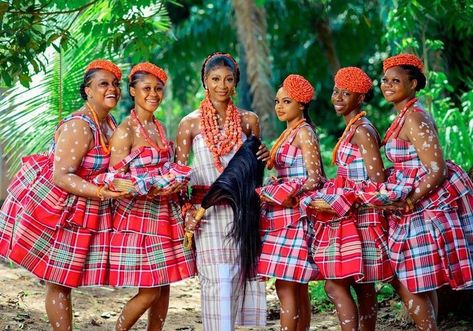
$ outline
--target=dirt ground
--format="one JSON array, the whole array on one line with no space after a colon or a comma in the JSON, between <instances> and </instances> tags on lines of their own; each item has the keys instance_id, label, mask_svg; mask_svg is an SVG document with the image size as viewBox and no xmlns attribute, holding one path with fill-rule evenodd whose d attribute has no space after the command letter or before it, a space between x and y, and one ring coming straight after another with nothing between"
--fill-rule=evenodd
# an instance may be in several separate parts
<instances>
[{"instance_id":1,"label":"dirt ground","mask_svg":"<svg viewBox=\"0 0 473 331\"><path fill-rule=\"evenodd\" d=\"M44 308L44 285L25 270L0 262L0 330L26 330L43 331L50 330ZM73 290L73 297L75 330L93 331L112 330L116 319L125 302L136 292L132 289L92 288ZM169 311L164 330L189 331L198 331L203 329L200 318L200 306L199 287L197 279L192 279L172 286ZM405 319L399 318L388 305L379 310L377 330L384 331L406 330L410 331L415 330ZM312 317L311 330L326 330L331 331L340 330L334 311L314 313ZM268 326L262 330L278 331L278 305L273 286L269 287L267 292L268 304ZM473 329L473 321L444 321L441 330L469 331ZM146 317L142 317L133 330L146 330Z\"/></svg>"}]
</instances>

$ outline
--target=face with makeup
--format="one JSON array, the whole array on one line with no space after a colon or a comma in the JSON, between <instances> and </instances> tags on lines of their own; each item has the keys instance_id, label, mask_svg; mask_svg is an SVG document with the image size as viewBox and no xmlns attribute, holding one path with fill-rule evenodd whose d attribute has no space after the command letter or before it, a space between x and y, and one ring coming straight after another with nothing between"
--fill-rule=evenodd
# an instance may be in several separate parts
<instances>
[{"instance_id":1,"label":"face with makeup","mask_svg":"<svg viewBox=\"0 0 473 331\"><path fill-rule=\"evenodd\" d=\"M96 109L102 109L108 111L112 109L116 106L121 95L121 92L118 79L110 72L106 70L99 70L93 73L92 77L86 86L84 90L87 95L87 99L90 104Z\"/></svg>"},{"instance_id":2,"label":"face with makeup","mask_svg":"<svg viewBox=\"0 0 473 331\"><path fill-rule=\"evenodd\" d=\"M207 89L211 100L220 102L224 102L228 101L233 93L236 84L234 75L233 71L229 67L221 65L222 66L217 66L209 70L204 80L206 88Z\"/></svg>"},{"instance_id":3,"label":"face with makeup","mask_svg":"<svg viewBox=\"0 0 473 331\"><path fill-rule=\"evenodd\" d=\"M144 110L153 113L159 106L163 99L164 91L164 86L163 82L153 75L149 74L140 74L140 77L136 81L132 87L130 87L130 95L134 97L135 105L136 110Z\"/></svg>"},{"instance_id":4,"label":"face with makeup","mask_svg":"<svg viewBox=\"0 0 473 331\"><path fill-rule=\"evenodd\" d=\"M349 114L353 111L359 109L364 99L364 94L352 92L346 89L339 88L335 86L331 97L331 101L334 106L335 111L338 116L344 116Z\"/></svg>"},{"instance_id":5,"label":"face with makeup","mask_svg":"<svg viewBox=\"0 0 473 331\"><path fill-rule=\"evenodd\" d=\"M386 70L383 76L381 83L381 90L385 98L389 102L394 103L398 103L411 98L415 96L417 81L416 79L411 79L408 74L406 70L405 70L399 66L395 66L390 68Z\"/></svg>"},{"instance_id":6,"label":"face with makeup","mask_svg":"<svg viewBox=\"0 0 473 331\"><path fill-rule=\"evenodd\" d=\"M302 104L291 98L285 89L282 86L278 91L275 98L275 111L277 116L280 121L287 122L291 122L303 118L303 110L304 108Z\"/></svg>"}]
</instances>

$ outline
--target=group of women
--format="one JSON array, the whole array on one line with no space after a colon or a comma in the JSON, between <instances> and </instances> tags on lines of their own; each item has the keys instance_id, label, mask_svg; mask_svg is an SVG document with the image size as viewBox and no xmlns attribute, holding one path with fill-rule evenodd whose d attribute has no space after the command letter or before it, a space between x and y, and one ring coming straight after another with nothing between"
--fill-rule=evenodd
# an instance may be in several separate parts
<instances>
[{"instance_id":1,"label":"group of women","mask_svg":"<svg viewBox=\"0 0 473 331\"><path fill-rule=\"evenodd\" d=\"M288 126L269 152L263 144L255 156L278 174L257 191L262 201L260 226L262 245L254 279L242 285L239 250L227 234L233 220L232 209L224 203L207 209L204 220L196 222L196 210L209 187L223 171L245 139L260 135L258 119L254 113L237 108L231 100L240 77L238 65L230 54L212 53L203 62L201 77L206 96L198 109L184 117L179 126L175 146L166 138L163 127L153 114L163 100L167 76L164 70L151 63L140 63L131 69L128 88L135 105L129 116L117 127L109 112L116 106L121 94L121 70L108 60L95 60L87 66L80 90L84 106L59 123L49 152L25 157L22 167L13 179L0 214L0 255L24 267L46 282L46 310L52 330L72 330L71 289L82 286L136 287L139 292L127 302L117 320L115 330L128 330L148 310L148 330L162 330L167 313L170 284L198 274L201 286L203 330L233 330L235 325L264 326L266 321L265 280L274 276L280 305L281 330L309 330L311 310L308 291L309 280L326 280L325 290L337 309L341 330L375 330L377 310L374 283L379 281L393 284L419 330L436 330L437 299L434 291L445 285L458 289L473 288L473 184L464 171L454 164L444 160L433 120L414 97L426 84L422 61L413 54L401 54L384 60L381 92L399 113L382 140L362 108L372 95L372 81L361 69L354 67L341 68L335 76L332 100L336 114L344 118L346 127L333 152L333 161L338 167L336 179L325 179L317 134L308 114L308 106L316 93L310 82L300 75L289 75L278 89L275 100L275 115ZM184 231L195 232L195 250L183 247ZM393 166L385 170L380 152L382 145ZM132 184L131 189L120 187L120 181ZM191 197L186 196L188 180L192 188ZM351 288L356 292L357 300L352 297Z\"/></svg>"}]
</instances>

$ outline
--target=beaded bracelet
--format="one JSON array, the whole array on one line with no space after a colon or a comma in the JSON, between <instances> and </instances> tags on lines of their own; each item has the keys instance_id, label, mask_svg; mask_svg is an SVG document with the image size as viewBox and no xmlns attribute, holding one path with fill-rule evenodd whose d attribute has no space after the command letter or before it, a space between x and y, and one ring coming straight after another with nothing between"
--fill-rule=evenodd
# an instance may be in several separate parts
<instances>
[{"instance_id":1,"label":"beaded bracelet","mask_svg":"<svg viewBox=\"0 0 473 331\"><path fill-rule=\"evenodd\" d=\"M181 210L181 214L182 218L185 218L188 211L192 209L195 209L193 204L189 202L187 202L182 206Z\"/></svg>"},{"instance_id":2,"label":"beaded bracelet","mask_svg":"<svg viewBox=\"0 0 473 331\"><path fill-rule=\"evenodd\" d=\"M412 200L408 197L406 200L406 203L407 205L405 209L405 212L409 212L413 210L414 208L414 204Z\"/></svg>"}]
</instances>

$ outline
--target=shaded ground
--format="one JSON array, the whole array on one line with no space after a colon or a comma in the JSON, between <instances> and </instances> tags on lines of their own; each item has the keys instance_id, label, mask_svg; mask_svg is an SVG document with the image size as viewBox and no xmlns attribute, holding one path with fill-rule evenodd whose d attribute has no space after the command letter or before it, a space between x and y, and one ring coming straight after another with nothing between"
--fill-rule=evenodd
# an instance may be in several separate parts
<instances>
[{"instance_id":1,"label":"shaded ground","mask_svg":"<svg viewBox=\"0 0 473 331\"><path fill-rule=\"evenodd\" d=\"M23 269L12 267L0 262L0 330L24 330L45 331L49 330L47 319L44 309L44 285ZM75 330L99 331L104 330L112 330L118 314L125 303L136 291L132 289L91 288L74 290L73 295ZM200 303L198 280L194 279L172 286L169 313L166 321L165 330L187 331L198 331L203 329L200 319ZM379 313L377 330L383 331L406 330L411 331L415 329L401 317L398 309L392 308L397 302L385 302ZM338 322L333 312L317 312L312 318L311 330L339 330ZM268 288L268 326L264 330L278 330L278 303L273 288ZM442 330L467 331L473 330L473 321L452 320L448 319L442 323ZM146 330L146 321L143 317L137 324L134 330Z\"/></svg>"}]
</instances>

